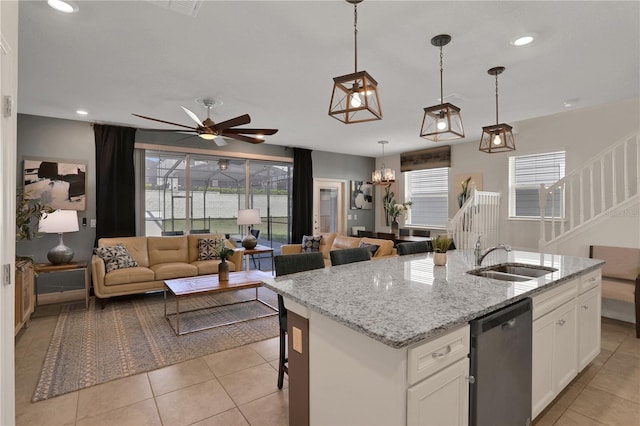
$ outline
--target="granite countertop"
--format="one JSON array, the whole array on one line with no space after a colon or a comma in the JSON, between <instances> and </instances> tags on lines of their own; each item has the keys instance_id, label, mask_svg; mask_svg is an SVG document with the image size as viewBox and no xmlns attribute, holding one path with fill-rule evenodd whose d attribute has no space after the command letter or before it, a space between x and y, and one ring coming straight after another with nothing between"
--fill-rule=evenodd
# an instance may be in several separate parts
<instances>
[{"instance_id":1,"label":"granite countertop","mask_svg":"<svg viewBox=\"0 0 640 426\"><path fill-rule=\"evenodd\" d=\"M469 250L448 251L447 266L433 266L433 253L393 257L332 267L279 277L265 279L262 285L312 310L325 315L346 326L394 348L402 348L425 339L430 339L507 305L551 288L584 273L599 268L604 262L597 259L517 251L505 252L501 250L490 253L483 261L483 267L504 262L511 262L554 267L557 271L526 281L516 282L496 280L467 274L468 270L475 269L473 252Z\"/></svg>"}]
</instances>

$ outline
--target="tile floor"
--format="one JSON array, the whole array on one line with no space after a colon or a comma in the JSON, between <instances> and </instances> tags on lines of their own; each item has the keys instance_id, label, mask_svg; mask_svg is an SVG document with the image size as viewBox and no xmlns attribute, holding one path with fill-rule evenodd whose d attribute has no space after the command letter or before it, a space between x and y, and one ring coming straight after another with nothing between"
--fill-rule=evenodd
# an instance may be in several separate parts
<instances>
[{"instance_id":1,"label":"tile floor","mask_svg":"<svg viewBox=\"0 0 640 426\"><path fill-rule=\"evenodd\" d=\"M16 425L137 425L288 425L288 397L287 382L282 392L276 388L278 349L277 338L206 356L158 370L99 385L36 403L30 402L56 321L56 315L32 319L30 326L19 334L16 340ZM633 325L603 318L602 325L602 352L534 422L534 426L604 425L627 426L640 425L640 338L636 340Z\"/></svg>"}]
</instances>

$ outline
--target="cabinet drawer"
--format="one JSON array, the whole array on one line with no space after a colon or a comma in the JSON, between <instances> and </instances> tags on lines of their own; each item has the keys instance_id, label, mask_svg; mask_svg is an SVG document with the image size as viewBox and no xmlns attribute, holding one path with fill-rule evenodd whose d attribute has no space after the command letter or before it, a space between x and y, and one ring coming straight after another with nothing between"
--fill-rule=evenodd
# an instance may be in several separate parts
<instances>
[{"instance_id":1,"label":"cabinet drawer","mask_svg":"<svg viewBox=\"0 0 640 426\"><path fill-rule=\"evenodd\" d=\"M586 274L580 277L580 282L579 293L581 294L593 288L597 287L601 280L601 269L597 269Z\"/></svg>"},{"instance_id":2,"label":"cabinet drawer","mask_svg":"<svg viewBox=\"0 0 640 426\"><path fill-rule=\"evenodd\" d=\"M419 345L408 350L408 382L410 386L427 377L450 365L464 357L468 356L469 352L470 338L470 327L468 325L433 340Z\"/></svg>"},{"instance_id":3,"label":"cabinet drawer","mask_svg":"<svg viewBox=\"0 0 640 426\"><path fill-rule=\"evenodd\" d=\"M557 287L532 297L533 305L533 320L534 320L550 312L554 309L577 296L578 292L579 279L575 279L570 281Z\"/></svg>"}]
</instances>

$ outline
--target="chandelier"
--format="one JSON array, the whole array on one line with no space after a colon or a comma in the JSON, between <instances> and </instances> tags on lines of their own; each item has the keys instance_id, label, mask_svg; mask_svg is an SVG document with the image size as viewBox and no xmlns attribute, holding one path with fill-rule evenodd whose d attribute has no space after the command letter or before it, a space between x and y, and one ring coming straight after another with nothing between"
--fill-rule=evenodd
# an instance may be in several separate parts
<instances>
[{"instance_id":1,"label":"chandelier","mask_svg":"<svg viewBox=\"0 0 640 426\"><path fill-rule=\"evenodd\" d=\"M382 145L382 161L380 169L374 170L372 173L372 183L375 185L387 185L391 183L395 182L395 171L390 168L386 168L384 161L384 146L390 142L382 140L377 142Z\"/></svg>"}]
</instances>

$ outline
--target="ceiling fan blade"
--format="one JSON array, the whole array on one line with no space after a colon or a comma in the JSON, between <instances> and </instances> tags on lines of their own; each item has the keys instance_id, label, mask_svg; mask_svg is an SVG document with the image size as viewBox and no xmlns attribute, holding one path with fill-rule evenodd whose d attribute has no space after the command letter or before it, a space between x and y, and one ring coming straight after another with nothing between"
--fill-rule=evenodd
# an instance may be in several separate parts
<instances>
[{"instance_id":1,"label":"ceiling fan blade","mask_svg":"<svg viewBox=\"0 0 640 426\"><path fill-rule=\"evenodd\" d=\"M223 137L219 136L214 139L214 141L215 145L219 147L225 146L228 144L226 140Z\"/></svg>"},{"instance_id":2,"label":"ceiling fan blade","mask_svg":"<svg viewBox=\"0 0 640 426\"><path fill-rule=\"evenodd\" d=\"M268 135L272 135L278 132L278 129L258 129L240 128L237 128L233 129L227 129L224 131L225 133L242 134L255 134Z\"/></svg>"},{"instance_id":3,"label":"ceiling fan blade","mask_svg":"<svg viewBox=\"0 0 640 426\"><path fill-rule=\"evenodd\" d=\"M193 130L196 130L196 128L176 123L166 121L141 115L137 114L131 114L133 115L141 118L150 120L167 124L181 127Z\"/></svg>"},{"instance_id":4,"label":"ceiling fan blade","mask_svg":"<svg viewBox=\"0 0 640 426\"><path fill-rule=\"evenodd\" d=\"M192 133L196 135L197 135L197 131L194 129L189 130L177 129L156 129L144 128L140 128L139 131L159 132L163 132L184 133Z\"/></svg>"},{"instance_id":5,"label":"ceiling fan blade","mask_svg":"<svg viewBox=\"0 0 640 426\"><path fill-rule=\"evenodd\" d=\"M183 106L181 106L181 107L190 118L200 126L204 126L204 125L200 120L197 115L185 107Z\"/></svg>"},{"instance_id":6,"label":"ceiling fan blade","mask_svg":"<svg viewBox=\"0 0 640 426\"><path fill-rule=\"evenodd\" d=\"M219 132L223 131L231 127L242 125L249 124L251 120L249 114L246 114L215 124L214 129Z\"/></svg>"},{"instance_id":7,"label":"ceiling fan blade","mask_svg":"<svg viewBox=\"0 0 640 426\"><path fill-rule=\"evenodd\" d=\"M264 142L264 140L262 139L254 138L238 134L232 133L227 133L226 131L221 133L222 136L254 144L259 144Z\"/></svg>"}]
</instances>

